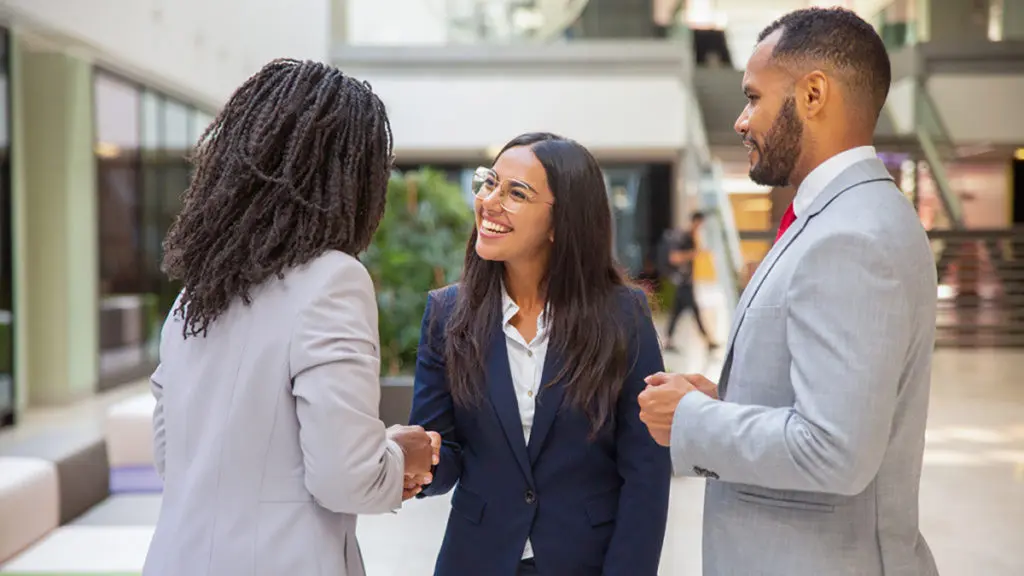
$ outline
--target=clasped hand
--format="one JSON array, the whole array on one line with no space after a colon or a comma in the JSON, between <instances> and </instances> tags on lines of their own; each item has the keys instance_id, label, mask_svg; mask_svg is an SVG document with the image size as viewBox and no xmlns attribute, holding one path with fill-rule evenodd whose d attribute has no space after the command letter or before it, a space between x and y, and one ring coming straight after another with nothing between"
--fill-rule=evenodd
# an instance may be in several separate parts
<instances>
[{"instance_id":1,"label":"clasped hand","mask_svg":"<svg viewBox=\"0 0 1024 576\"><path fill-rule=\"evenodd\" d=\"M413 497L421 491L423 485L428 484L432 481L432 467L440 462L441 437L437 432L426 431L420 426L400 426L396 425L388 429L388 437L399 445L403 450L405 465L404 470L403 501Z\"/></svg>"},{"instance_id":2,"label":"clasped hand","mask_svg":"<svg viewBox=\"0 0 1024 576\"><path fill-rule=\"evenodd\" d=\"M683 397L688 393L697 391L717 400L717 385L700 374L674 374L659 372L645 378L648 387L638 396L641 420L646 425L653 439L660 445L668 447L671 442L671 430L676 408Z\"/></svg>"}]
</instances>

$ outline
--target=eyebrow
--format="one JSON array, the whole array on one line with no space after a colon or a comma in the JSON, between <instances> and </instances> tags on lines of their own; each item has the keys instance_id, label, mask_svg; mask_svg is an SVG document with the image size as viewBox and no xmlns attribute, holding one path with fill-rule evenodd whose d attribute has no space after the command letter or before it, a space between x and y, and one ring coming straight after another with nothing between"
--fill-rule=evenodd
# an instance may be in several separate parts
<instances>
[{"instance_id":1,"label":"eyebrow","mask_svg":"<svg viewBox=\"0 0 1024 576\"><path fill-rule=\"evenodd\" d=\"M499 175L492 169L489 170L499 182L503 180L509 181L511 185L516 186L521 188L525 188L531 192L535 195L539 195L539 192L528 183L522 180L512 177L504 179Z\"/></svg>"},{"instance_id":2,"label":"eyebrow","mask_svg":"<svg viewBox=\"0 0 1024 576\"><path fill-rule=\"evenodd\" d=\"M522 187L527 189L534 194L539 194L530 184L524 181L513 178L507 180L514 186Z\"/></svg>"}]
</instances>

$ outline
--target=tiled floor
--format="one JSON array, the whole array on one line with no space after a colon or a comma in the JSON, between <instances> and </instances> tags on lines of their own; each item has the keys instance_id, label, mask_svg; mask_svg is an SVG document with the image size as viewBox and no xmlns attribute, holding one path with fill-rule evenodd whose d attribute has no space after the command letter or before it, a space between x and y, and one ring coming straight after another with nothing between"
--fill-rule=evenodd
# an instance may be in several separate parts
<instances>
[{"instance_id":1,"label":"tiled floor","mask_svg":"<svg viewBox=\"0 0 1024 576\"><path fill-rule=\"evenodd\" d=\"M921 490L921 526L937 558L942 576L1024 576L1024 376L1024 352L961 351L939 350L935 356L931 413ZM12 572L39 574L75 574L138 573L159 507L159 496L121 496L110 500L69 526L60 529L0 572L5 576ZM447 497L408 502L399 515L369 516L360 519L359 534L369 576L429 576L448 512ZM678 478L673 487L669 528L662 563L662 576L700 574L702 481ZM721 368L721 354L710 355L697 343L676 354L665 355L669 369L701 372L716 378ZM709 319L724 340L725 317ZM687 342L695 342L691 321L686 320L681 328L690 332Z\"/></svg>"}]
</instances>

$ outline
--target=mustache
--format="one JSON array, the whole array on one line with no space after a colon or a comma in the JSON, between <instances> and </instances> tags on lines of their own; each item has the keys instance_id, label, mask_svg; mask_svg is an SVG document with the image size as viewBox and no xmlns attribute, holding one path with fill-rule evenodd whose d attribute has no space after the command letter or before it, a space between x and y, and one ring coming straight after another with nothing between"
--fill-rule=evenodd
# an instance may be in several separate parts
<instances>
[{"instance_id":1,"label":"mustache","mask_svg":"<svg viewBox=\"0 0 1024 576\"><path fill-rule=\"evenodd\" d=\"M742 140L743 144L751 147L760 152L760 147L754 139L747 137L743 137Z\"/></svg>"}]
</instances>

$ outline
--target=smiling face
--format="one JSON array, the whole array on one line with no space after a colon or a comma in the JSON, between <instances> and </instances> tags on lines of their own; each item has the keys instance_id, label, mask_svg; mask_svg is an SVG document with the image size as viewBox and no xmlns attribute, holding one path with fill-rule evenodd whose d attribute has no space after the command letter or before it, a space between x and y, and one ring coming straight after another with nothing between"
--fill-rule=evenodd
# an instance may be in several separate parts
<instances>
[{"instance_id":1,"label":"smiling face","mask_svg":"<svg viewBox=\"0 0 1024 576\"><path fill-rule=\"evenodd\" d=\"M797 113L796 99L793 93L793 80L783 69L772 64L771 55L778 38L774 35L765 39L757 48L748 63L743 82L743 89L748 102L733 127L743 138L743 143L747 147L750 164L749 176L756 183L768 186L787 186L802 153L804 133L804 125Z\"/></svg>"},{"instance_id":2,"label":"smiling face","mask_svg":"<svg viewBox=\"0 0 1024 576\"><path fill-rule=\"evenodd\" d=\"M477 196L475 203L477 236L475 246L477 254L484 260L509 262L520 260L545 259L549 256L554 236L552 224L552 207L554 197L548 183L545 169L529 147L520 146L507 149L499 156L492 167L496 182L487 182L488 187L494 190L484 198ZM517 207L514 213L507 210L502 204Z\"/></svg>"}]
</instances>

